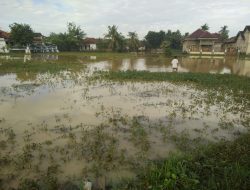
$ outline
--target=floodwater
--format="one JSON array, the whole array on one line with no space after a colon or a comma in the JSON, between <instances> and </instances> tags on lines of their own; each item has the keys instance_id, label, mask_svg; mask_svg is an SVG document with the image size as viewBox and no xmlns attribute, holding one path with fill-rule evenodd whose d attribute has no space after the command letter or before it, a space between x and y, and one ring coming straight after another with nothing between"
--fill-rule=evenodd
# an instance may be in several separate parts
<instances>
[{"instance_id":1,"label":"floodwater","mask_svg":"<svg viewBox=\"0 0 250 190\"><path fill-rule=\"evenodd\" d=\"M118 58L98 56L93 56L85 55L83 52L80 56L48 54L35 54L33 55L0 56L0 59L19 59L24 61L22 62L27 62L35 60L54 61L58 62L67 60L85 64L90 70L94 71L98 70L107 71L111 70L114 71L122 71L131 70L157 72L171 72L171 59L164 56L154 55L141 55ZM232 74L246 76L250 76L250 58L229 57L215 56L214 57L208 56L198 57L200 56L188 56L186 57L178 57L180 63L179 68L179 72L194 72L209 73Z\"/></svg>"},{"instance_id":2,"label":"floodwater","mask_svg":"<svg viewBox=\"0 0 250 190\"><path fill-rule=\"evenodd\" d=\"M44 73L17 73L13 72L2 74L0 78L0 140L1 158L0 177L4 182L4 187L16 187L21 178L25 177L36 178L47 173L50 166L58 169L57 174L59 181L74 180L81 180L87 178L93 179L97 176L104 176L111 182L134 176L137 169L144 166L148 160L157 160L165 158L172 152L189 150L193 146L221 140L230 140L247 131L249 124L249 109L244 107L250 102L234 102L233 96L227 93L196 89L189 85L178 85L165 82L116 82L93 80L89 77L96 70L129 70L170 71L170 66L166 58L153 57L100 60L96 56L80 58L72 57L73 61L82 62L85 66L75 74L68 71L62 71L56 74ZM249 76L249 62L238 61L232 64L221 59L203 62L197 58L181 58L181 71L206 72L221 73L223 72ZM61 57L56 55L39 56L30 59L46 59L60 61Z\"/></svg>"}]
</instances>

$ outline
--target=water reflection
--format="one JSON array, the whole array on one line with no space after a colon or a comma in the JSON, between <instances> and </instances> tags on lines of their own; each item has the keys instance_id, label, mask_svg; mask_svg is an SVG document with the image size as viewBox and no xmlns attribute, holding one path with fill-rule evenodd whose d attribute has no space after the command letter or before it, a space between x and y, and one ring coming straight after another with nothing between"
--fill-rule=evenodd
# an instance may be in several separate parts
<instances>
[{"instance_id":1,"label":"water reflection","mask_svg":"<svg viewBox=\"0 0 250 190\"><path fill-rule=\"evenodd\" d=\"M49 61L58 60L59 58L59 56L55 54L41 54L33 56L32 55L32 59L36 60L40 60L47 61L48 60Z\"/></svg>"},{"instance_id":2,"label":"water reflection","mask_svg":"<svg viewBox=\"0 0 250 190\"><path fill-rule=\"evenodd\" d=\"M44 56L32 57L28 64L23 64L21 59L21 66L31 65L33 59L44 60L54 59L51 63L62 63L71 60L68 71L61 70L55 74L47 72L23 70L16 72L16 68L7 74L0 75L0 119L1 129L14 131L14 146L10 145L3 151L2 156L11 158L11 165L6 165L2 167L12 175L17 174L16 179L23 178L28 174L37 176L36 172L46 173L43 166L56 163L60 172L59 176L61 180L78 178L82 178L83 170L89 177L95 170L96 166L105 173L121 173L121 168L130 172L135 170L134 166L140 164L145 166L149 160L160 160L165 158L181 144L177 140L186 138L188 142L202 143L206 142L231 139L247 130L247 110L236 109L243 108L249 103L244 99L240 102L234 102L234 98L230 95L226 95L222 101L218 91L211 100L211 92L194 89L189 86L173 84L166 82L155 83L151 82L126 82L92 81L85 77L88 73L98 70L146 70L154 72L171 72L170 58L149 56L129 58L97 58L92 61L90 57ZM209 58L205 59L185 57L180 59L179 71L184 72L198 72L231 73L249 76L250 67L250 60L214 59ZM19 156L26 155L26 147L39 147L29 152L31 159L28 163L20 168L15 167L23 163ZM77 61L80 67L73 67Z\"/></svg>"},{"instance_id":3,"label":"water reflection","mask_svg":"<svg viewBox=\"0 0 250 190\"><path fill-rule=\"evenodd\" d=\"M146 59L142 58L138 59L135 61L135 64L133 64L133 70L141 71L146 70L147 70Z\"/></svg>"},{"instance_id":4,"label":"water reflection","mask_svg":"<svg viewBox=\"0 0 250 190\"><path fill-rule=\"evenodd\" d=\"M101 62L91 63L87 64L87 68L90 73L92 73L96 71L108 71L112 69L112 65L111 62L105 61L99 61Z\"/></svg>"},{"instance_id":5,"label":"water reflection","mask_svg":"<svg viewBox=\"0 0 250 190\"><path fill-rule=\"evenodd\" d=\"M232 64L233 75L234 74L246 76L250 76L250 60L244 59L246 60L242 59L238 59L236 63L237 64Z\"/></svg>"},{"instance_id":6,"label":"water reflection","mask_svg":"<svg viewBox=\"0 0 250 190\"><path fill-rule=\"evenodd\" d=\"M233 74L246 76L250 76L250 60L246 59L239 59L235 57L218 57L214 58L212 57L208 58L194 57L183 57L181 60L181 66L187 69L191 72L213 73L228 74Z\"/></svg>"},{"instance_id":7,"label":"water reflection","mask_svg":"<svg viewBox=\"0 0 250 190\"><path fill-rule=\"evenodd\" d=\"M24 58L24 63L26 63L26 62L31 60L31 55L29 54L30 55L25 55Z\"/></svg>"},{"instance_id":8,"label":"water reflection","mask_svg":"<svg viewBox=\"0 0 250 190\"><path fill-rule=\"evenodd\" d=\"M172 72L171 63L171 58L163 56L147 55L139 55L134 57L120 58L107 57L103 56L98 57L98 53L96 56L90 56L82 54L72 55L48 54L31 54L33 55L5 56L0 56L0 59L11 60L23 60L23 62L32 62L32 60L52 61L61 62L69 61L71 63L80 63L86 66L91 72L97 71L106 71L110 70L115 71L122 70L120 71L133 70L141 71L160 72ZM181 72L199 72L204 73L233 74L246 76L250 76L250 59L240 59L236 57L208 57L190 56L188 57L180 57L179 59L180 63L178 71Z\"/></svg>"},{"instance_id":9,"label":"water reflection","mask_svg":"<svg viewBox=\"0 0 250 190\"><path fill-rule=\"evenodd\" d=\"M118 69L122 71L131 70L132 69L131 64L131 60L129 59L123 59L122 62L121 67Z\"/></svg>"}]
</instances>

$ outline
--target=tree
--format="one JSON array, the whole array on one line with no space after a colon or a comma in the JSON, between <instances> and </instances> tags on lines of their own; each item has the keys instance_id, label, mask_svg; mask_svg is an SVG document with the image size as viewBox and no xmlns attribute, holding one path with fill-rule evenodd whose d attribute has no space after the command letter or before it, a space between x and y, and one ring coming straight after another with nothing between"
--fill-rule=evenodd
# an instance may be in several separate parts
<instances>
[{"instance_id":1,"label":"tree","mask_svg":"<svg viewBox=\"0 0 250 190\"><path fill-rule=\"evenodd\" d=\"M19 45L24 46L28 46L26 45L32 44L34 35L34 33L31 27L27 24L22 24L14 23L10 25L9 26L11 30L10 35L10 36L13 43Z\"/></svg>"},{"instance_id":2,"label":"tree","mask_svg":"<svg viewBox=\"0 0 250 190\"><path fill-rule=\"evenodd\" d=\"M188 37L189 36L189 32L186 32L183 37L184 38Z\"/></svg>"},{"instance_id":3,"label":"tree","mask_svg":"<svg viewBox=\"0 0 250 190\"><path fill-rule=\"evenodd\" d=\"M76 24L72 22L70 22L67 24L68 32L68 40L72 43L73 47L74 45L79 47L81 45L82 39L87 35L84 33L85 32L81 30L80 26L76 26Z\"/></svg>"},{"instance_id":4,"label":"tree","mask_svg":"<svg viewBox=\"0 0 250 190\"><path fill-rule=\"evenodd\" d=\"M55 33L51 33L47 40L49 42L57 45L59 50L62 51L68 51L79 50L82 42L82 40L85 36L86 35L82 29L81 30L80 26L76 26L76 24L72 22L71 22L67 24L67 32L57 34Z\"/></svg>"},{"instance_id":5,"label":"tree","mask_svg":"<svg viewBox=\"0 0 250 190\"><path fill-rule=\"evenodd\" d=\"M181 33L178 29L176 32L172 32L170 39L171 44L170 45L171 48L174 49L181 49L182 45L182 38L183 38Z\"/></svg>"},{"instance_id":6,"label":"tree","mask_svg":"<svg viewBox=\"0 0 250 190\"><path fill-rule=\"evenodd\" d=\"M109 47L109 40L107 39L103 39L99 38L97 42L97 46L98 50L103 51L107 50Z\"/></svg>"},{"instance_id":7,"label":"tree","mask_svg":"<svg viewBox=\"0 0 250 190\"><path fill-rule=\"evenodd\" d=\"M112 26L108 26L108 33L104 37L109 39L109 46L112 50L113 51L122 51L124 48L125 43L124 39L125 40L124 36L120 33L118 31L118 27L114 25Z\"/></svg>"},{"instance_id":8,"label":"tree","mask_svg":"<svg viewBox=\"0 0 250 190\"><path fill-rule=\"evenodd\" d=\"M205 23L205 24L201 26L201 29L205 31L208 31L209 29L209 27L207 23Z\"/></svg>"},{"instance_id":9,"label":"tree","mask_svg":"<svg viewBox=\"0 0 250 190\"><path fill-rule=\"evenodd\" d=\"M167 41L167 42L171 44L169 44L169 48L176 49L181 49L182 47L182 42L185 37L187 36L184 36L189 34L187 32L183 37L180 31L178 30L174 32L173 32L170 30L169 30L166 32L162 31L158 32L149 31L148 33L145 37L147 43L149 48L162 48L162 44Z\"/></svg>"},{"instance_id":10,"label":"tree","mask_svg":"<svg viewBox=\"0 0 250 190\"><path fill-rule=\"evenodd\" d=\"M165 40L164 42L163 40L163 44L162 42L161 47L164 51L165 55L170 56L172 55L172 52L170 46L171 45L170 41Z\"/></svg>"},{"instance_id":11,"label":"tree","mask_svg":"<svg viewBox=\"0 0 250 190\"><path fill-rule=\"evenodd\" d=\"M165 40L170 42L170 47L173 49L181 49L182 45L182 41L184 37L182 35L180 31L178 30L174 32L173 32L170 30L168 30L168 32L166 34Z\"/></svg>"},{"instance_id":12,"label":"tree","mask_svg":"<svg viewBox=\"0 0 250 190\"><path fill-rule=\"evenodd\" d=\"M226 25L220 28L222 29L219 31L219 35L220 34L223 41L227 39L228 39L229 35L228 25L227 27Z\"/></svg>"},{"instance_id":13,"label":"tree","mask_svg":"<svg viewBox=\"0 0 250 190\"><path fill-rule=\"evenodd\" d=\"M62 51L70 51L71 49L71 45L68 41L67 34L65 33L61 33L57 34L55 33L51 33L47 39L48 42L54 44L56 44L59 50Z\"/></svg>"},{"instance_id":14,"label":"tree","mask_svg":"<svg viewBox=\"0 0 250 190\"><path fill-rule=\"evenodd\" d=\"M160 47L162 43L165 39L165 35L166 35L164 31L155 32L153 31L149 31L145 37L146 40L148 45L149 45L149 48L160 48Z\"/></svg>"},{"instance_id":15,"label":"tree","mask_svg":"<svg viewBox=\"0 0 250 190\"><path fill-rule=\"evenodd\" d=\"M129 37L128 42L130 50L135 51L137 51L139 47L140 42L139 41L138 36L136 32L130 32L129 31L128 36Z\"/></svg>"}]
</instances>

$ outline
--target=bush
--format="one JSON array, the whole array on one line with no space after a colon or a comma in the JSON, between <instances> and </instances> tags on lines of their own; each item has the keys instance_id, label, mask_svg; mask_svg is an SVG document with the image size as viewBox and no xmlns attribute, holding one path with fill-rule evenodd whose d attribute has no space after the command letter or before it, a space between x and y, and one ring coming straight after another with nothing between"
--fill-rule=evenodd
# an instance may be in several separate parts
<instances>
[{"instance_id":1,"label":"bush","mask_svg":"<svg viewBox=\"0 0 250 190\"><path fill-rule=\"evenodd\" d=\"M250 133L247 134L243 135L233 142L223 142L206 147L202 147L192 154L174 155L164 161L151 163L149 167L141 172L138 176L136 180L123 185L132 189L149 189L186 190L198 189L207 190L245 190L249 189L250 185Z\"/></svg>"}]
</instances>

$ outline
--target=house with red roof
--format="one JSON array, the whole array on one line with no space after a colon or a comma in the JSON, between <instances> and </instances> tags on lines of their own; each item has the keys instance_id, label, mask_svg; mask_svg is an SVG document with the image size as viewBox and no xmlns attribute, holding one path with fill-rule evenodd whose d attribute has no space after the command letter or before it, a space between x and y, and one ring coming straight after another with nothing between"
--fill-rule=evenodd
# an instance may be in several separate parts
<instances>
[{"instance_id":1,"label":"house with red roof","mask_svg":"<svg viewBox=\"0 0 250 190\"><path fill-rule=\"evenodd\" d=\"M224 51L222 47L223 42L222 42L220 34L216 33L211 33L207 31L200 29L197 30L185 38L183 42L183 52L185 52L191 54L195 54L212 55L210 54L224 55Z\"/></svg>"},{"instance_id":2,"label":"house with red roof","mask_svg":"<svg viewBox=\"0 0 250 190\"><path fill-rule=\"evenodd\" d=\"M9 49L8 51L7 45L9 44L10 34L4 31L0 30L0 53L8 53Z\"/></svg>"},{"instance_id":3,"label":"house with red roof","mask_svg":"<svg viewBox=\"0 0 250 190\"><path fill-rule=\"evenodd\" d=\"M81 51L96 51L97 49L97 39L93 38L87 38L82 41Z\"/></svg>"},{"instance_id":4,"label":"house with red roof","mask_svg":"<svg viewBox=\"0 0 250 190\"><path fill-rule=\"evenodd\" d=\"M225 51L226 49L227 54L231 54L231 55L239 53L241 53L245 54L250 55L250 25L248 26L246 26L243 31L239 31L237 35L225 41L224 45Z\"/></svg>"}]
</instances>

